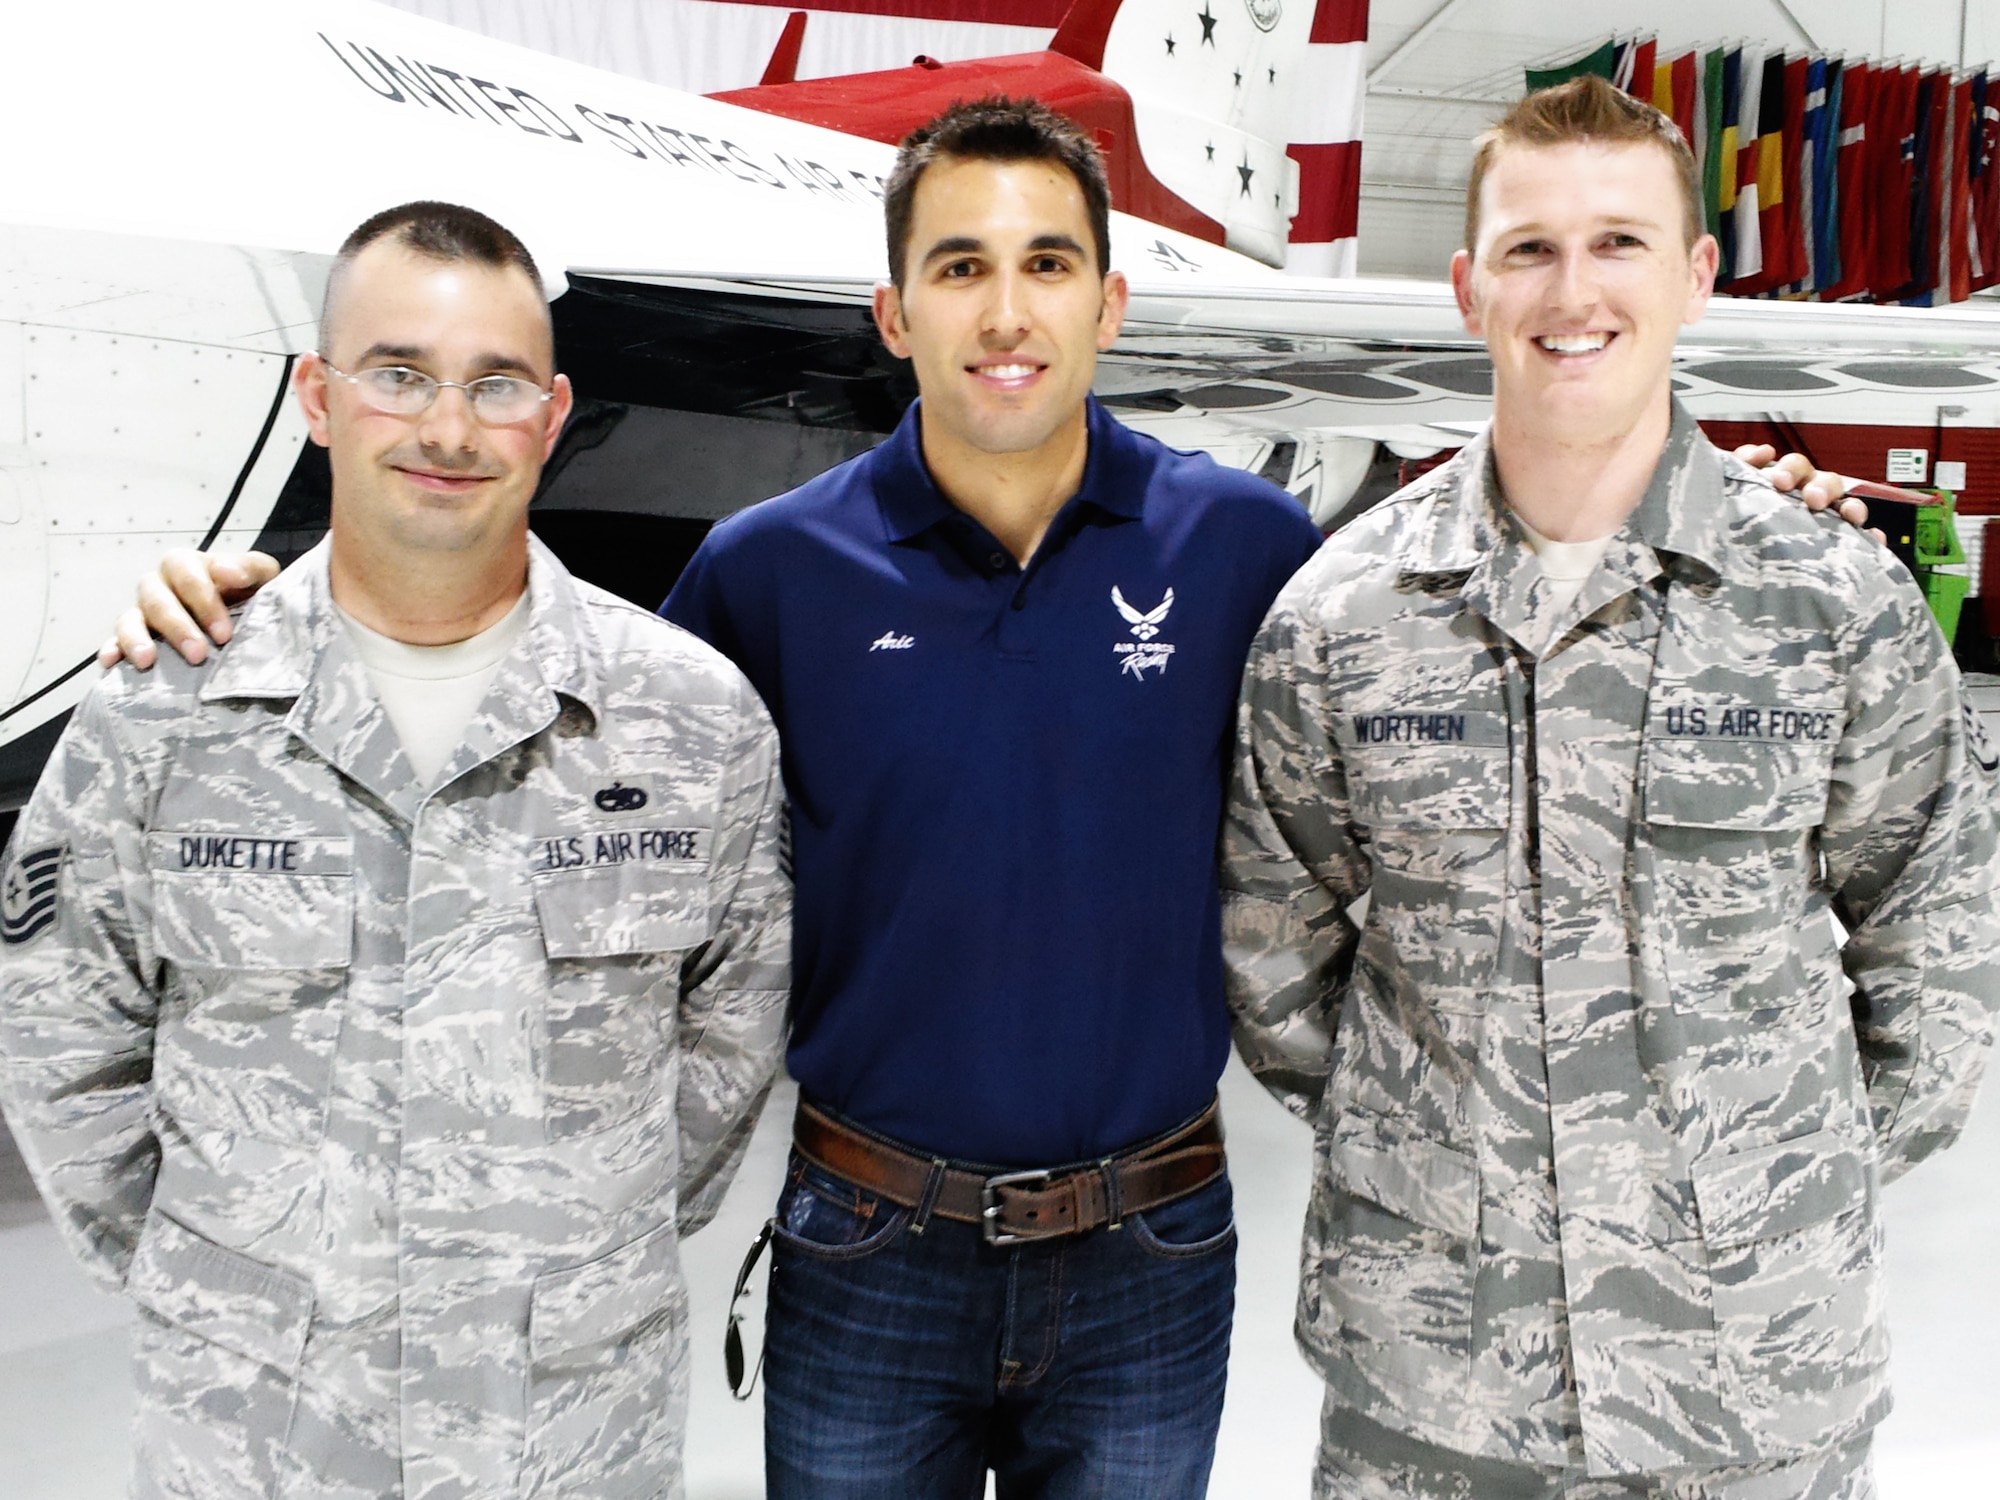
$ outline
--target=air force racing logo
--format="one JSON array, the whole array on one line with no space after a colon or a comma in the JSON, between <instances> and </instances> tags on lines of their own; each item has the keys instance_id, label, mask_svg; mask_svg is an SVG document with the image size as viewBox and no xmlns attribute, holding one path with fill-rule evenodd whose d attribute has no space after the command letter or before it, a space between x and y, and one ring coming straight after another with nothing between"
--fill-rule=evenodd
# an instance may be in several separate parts
<instances>
[{"instance_id":1,"label":"air force racing logo","mask_svg":"<svg viewBox=\"0 0 2000 1500\"><path fill-rule=\"evenodd\" d=\"M1155 609L1144 614L1127 603L1118 587L1114 586L1111 592L1112 601L1119 612L1131 627L1131 633L1143 641L1149 641L1159 633L1160 625L1170 610L1174 601L1173 589L1168 588L1162 603Z\"/></svg>"},{"instance_id":2,"label":"air force racing logo","mask_svg":"<svg viewBox=\"0 0 2000 1500\"><path fill-rule=\"evenodd\" d=\"M1268 33L1275 28L1282 16L1281 0L1246 0L1246 5L1252 20L1258 30Z\"/></svg>"},{"instance_id":3,"label":"air force racing logo","mask_svg":"<svg viewBox=\"0 0 2000 1500\"><path fill-rule=\"evenodd\" d=\"M0 875L0 940L9 945L25 944L52 924L56 918L58 884L63 851L59 845L22 852Z\"/></svg>"},{"instance_id":4,"label":"air force racing logo","mask_svg":"<svg viewBox=\"0 0 2000 1500\"><path fill-rule=\"evenodd\" d=\"M1121 669L1142 680L1147 670L1154 669L1162 674L1175 650L1174 645L1156 640L1175 599L1173 588L1168 588L1161 603L1150 611L1142 612L1127 602L1119 588L1114 586L1111 592L1111 601L1138 641L1118 641L1112 649L1121 659Z\"/></svg>"}]
</instances>

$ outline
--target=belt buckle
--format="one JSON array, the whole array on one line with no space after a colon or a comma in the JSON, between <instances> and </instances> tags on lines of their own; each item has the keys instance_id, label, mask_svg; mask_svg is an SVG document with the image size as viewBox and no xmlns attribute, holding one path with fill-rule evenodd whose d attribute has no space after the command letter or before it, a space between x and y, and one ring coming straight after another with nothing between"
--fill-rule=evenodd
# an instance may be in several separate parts
<instances>
[{"instance_id":1,"label":"belt buckle","mask_svg":"<svg viewBox=\"0 0 2000 1500\"><path fill-rule=\"evenodd\" d=\"M1029 1170L996 1175L983 1180L980 1186L981 1232L987 1244L1002 1247L1052 1237L1048 1235L1018 1234L1003 1231L998 1225L1004 1207L999 1198L1001 1188L1024 1186L1046 1187L1054 1177L1049 1170Z\"/></svg>"}]
</instances>

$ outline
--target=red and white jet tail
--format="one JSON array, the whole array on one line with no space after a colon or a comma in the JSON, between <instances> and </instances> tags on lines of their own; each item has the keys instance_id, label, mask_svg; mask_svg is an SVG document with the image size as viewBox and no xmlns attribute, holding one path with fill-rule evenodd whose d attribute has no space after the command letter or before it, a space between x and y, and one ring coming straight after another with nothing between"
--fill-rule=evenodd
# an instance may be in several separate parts
<instances>
[{"instance_id":1,"label":"red and white jet tail","mask_svg":"<svg viewBox=\"0 0 2000 1500\"><path fill-rule=\"evenodd\" d=\"M946 62L923 56L907 67L791 83L800 26L789 26L762 85L711 97L891 143L953 102L991 94L1036 97L1082 122L1106 150L1115 205L1127 213L1222 244L1275 266L1323 276L1354 273L1367 0L1206 0L1195 10L1185 0L1075 0L1044 52Z\"/></svg>"},{"instance_id":2,"label":"red and white jet tail","mask_svg":"<svg viewBox=\"0 0 2000 1500\"><path fill-rule=\"evenodd\" d=\"M1141 154L1150 173L1202 214L1223 224L1229 247L1308 275L1354 275L1368 0L1207 0L1192 14L1185 0L1078 0L1052 45L1116 80L1132 97ZM1089 55L1086 19L1111 12L1097 57Z\"/></svg>"}]
</instances>

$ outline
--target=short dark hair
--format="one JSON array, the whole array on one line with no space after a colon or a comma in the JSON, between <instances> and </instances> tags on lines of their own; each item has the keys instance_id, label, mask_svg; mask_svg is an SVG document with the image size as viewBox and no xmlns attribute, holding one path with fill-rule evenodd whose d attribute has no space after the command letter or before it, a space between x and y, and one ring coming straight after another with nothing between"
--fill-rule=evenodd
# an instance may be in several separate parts
<instances>
[{"instance_id":1,"label":"short dark hair","mask_svg":"<svg viewBox=\"0 0 2000 1500\"><path fill-rule=\"evenodd\" d=\"M1509 146L1553 146L1586 141L1608 144L1653 144L1666 152L1674 169L1686 218L1685 243L1690 249L1705 229L1701 182L1690 145L1670 117L1598 76L1587 74L1524 96L1493 126L1474 139L1475 152L1466 190L1465 249L1476 250L1483 181L1502 149Z\"/></svg>"},{"instance_id":2,"label":"short dark hair","mask_svg":"<svg viewBox=\"0 0 2000 1500\"><path fill-rule=\"evenodd\" d=\"M1047 161L1069 170L1083 194L1095 242L1100 275L1110 271L1110 191L1102 155L1079 124L1034 100L990 96L970 103L959 102L905 137L883 192L890 278L899 290L903 287L915 190L924 170L941 157L1006 162Z\"/></svg>"},{"instance_id":3,"label":"short dark hair","mask_svg":"<svg viewBox=\"0 0 2000 1500\"><path fill-rule=\"evenodd\" d=\"M541 274L523 242L502 224L474 209L446 202L424 200L406 203L374 214L351 232L340 247L329 275L318 333L322 353L328 346L336 291L349 265L366 247L388 236L412 252L443 262L466 261L496 269L515 268L525 272L539 295L547 296Z\"/></svg>"}]
</instances>

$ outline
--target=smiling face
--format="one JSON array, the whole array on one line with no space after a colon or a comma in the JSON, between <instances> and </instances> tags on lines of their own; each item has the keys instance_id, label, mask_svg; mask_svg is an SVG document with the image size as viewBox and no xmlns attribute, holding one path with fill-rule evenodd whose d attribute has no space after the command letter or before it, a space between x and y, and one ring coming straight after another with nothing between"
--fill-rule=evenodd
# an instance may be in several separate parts
<instances>
[{"instance_id":1,"label":"smiling face","mask_svg":"<svg viewBox=\"0 0 2000 1500\"><path fill-rule=\"evenodd\" d=\"M1466 328L1485 341L1494 364L1496 422L1575 444L1602 445L1631 432L1648 414L1663 420L1669 402L1671 361L1678 329L1701 317L1713 286L1718 247L1707 234L1689 244L1679 181L1667 151L1646 142L1608 144L1585 140L1549 146L1506 145L1482 182L1478 243L1454 257L1451 276Z\"/></svg>"},{"instance_id":2,"label":"smiling face","mask_svg":"<svg viewBox=\"0 0 2000 1500\"><path fill-rule=\"evenodd\" d=\"M344 269L323 355L303 357L295 381L313 438L328 448L333 480L332 525L335 549L356 558L404 553L477 553L525 546L526 509L571 403L568 382L555 374L547 308L529 277L519 269L423 256L387 237L365 246ZM441 389L429 409L412 418L378 411L351 382L329 374L325 361L350 374L381 366L407 366L441 381L466 382L494 374L522 377L555 393L527 420L491 428L474 420L462 390Z\"/></svg>"},{"instance_id":3,"label":"smiling face","mask_svg":"<svg viewBox=\"0 0 2000 1500\"><path fill-rule=\"evenodd\" d=\"M989 454L1024 454L1073 440L1081 432L1097 354L1116 339L1127 297L1122 274L1101 275L1086 202L1074 176L1059 163L946 157L927 166L915 189L902 288L882 286L876 292L877 325L891 353L911 359L922 398L925 450L935 456L940 446Z\"/></svg>"}]
</instances>

